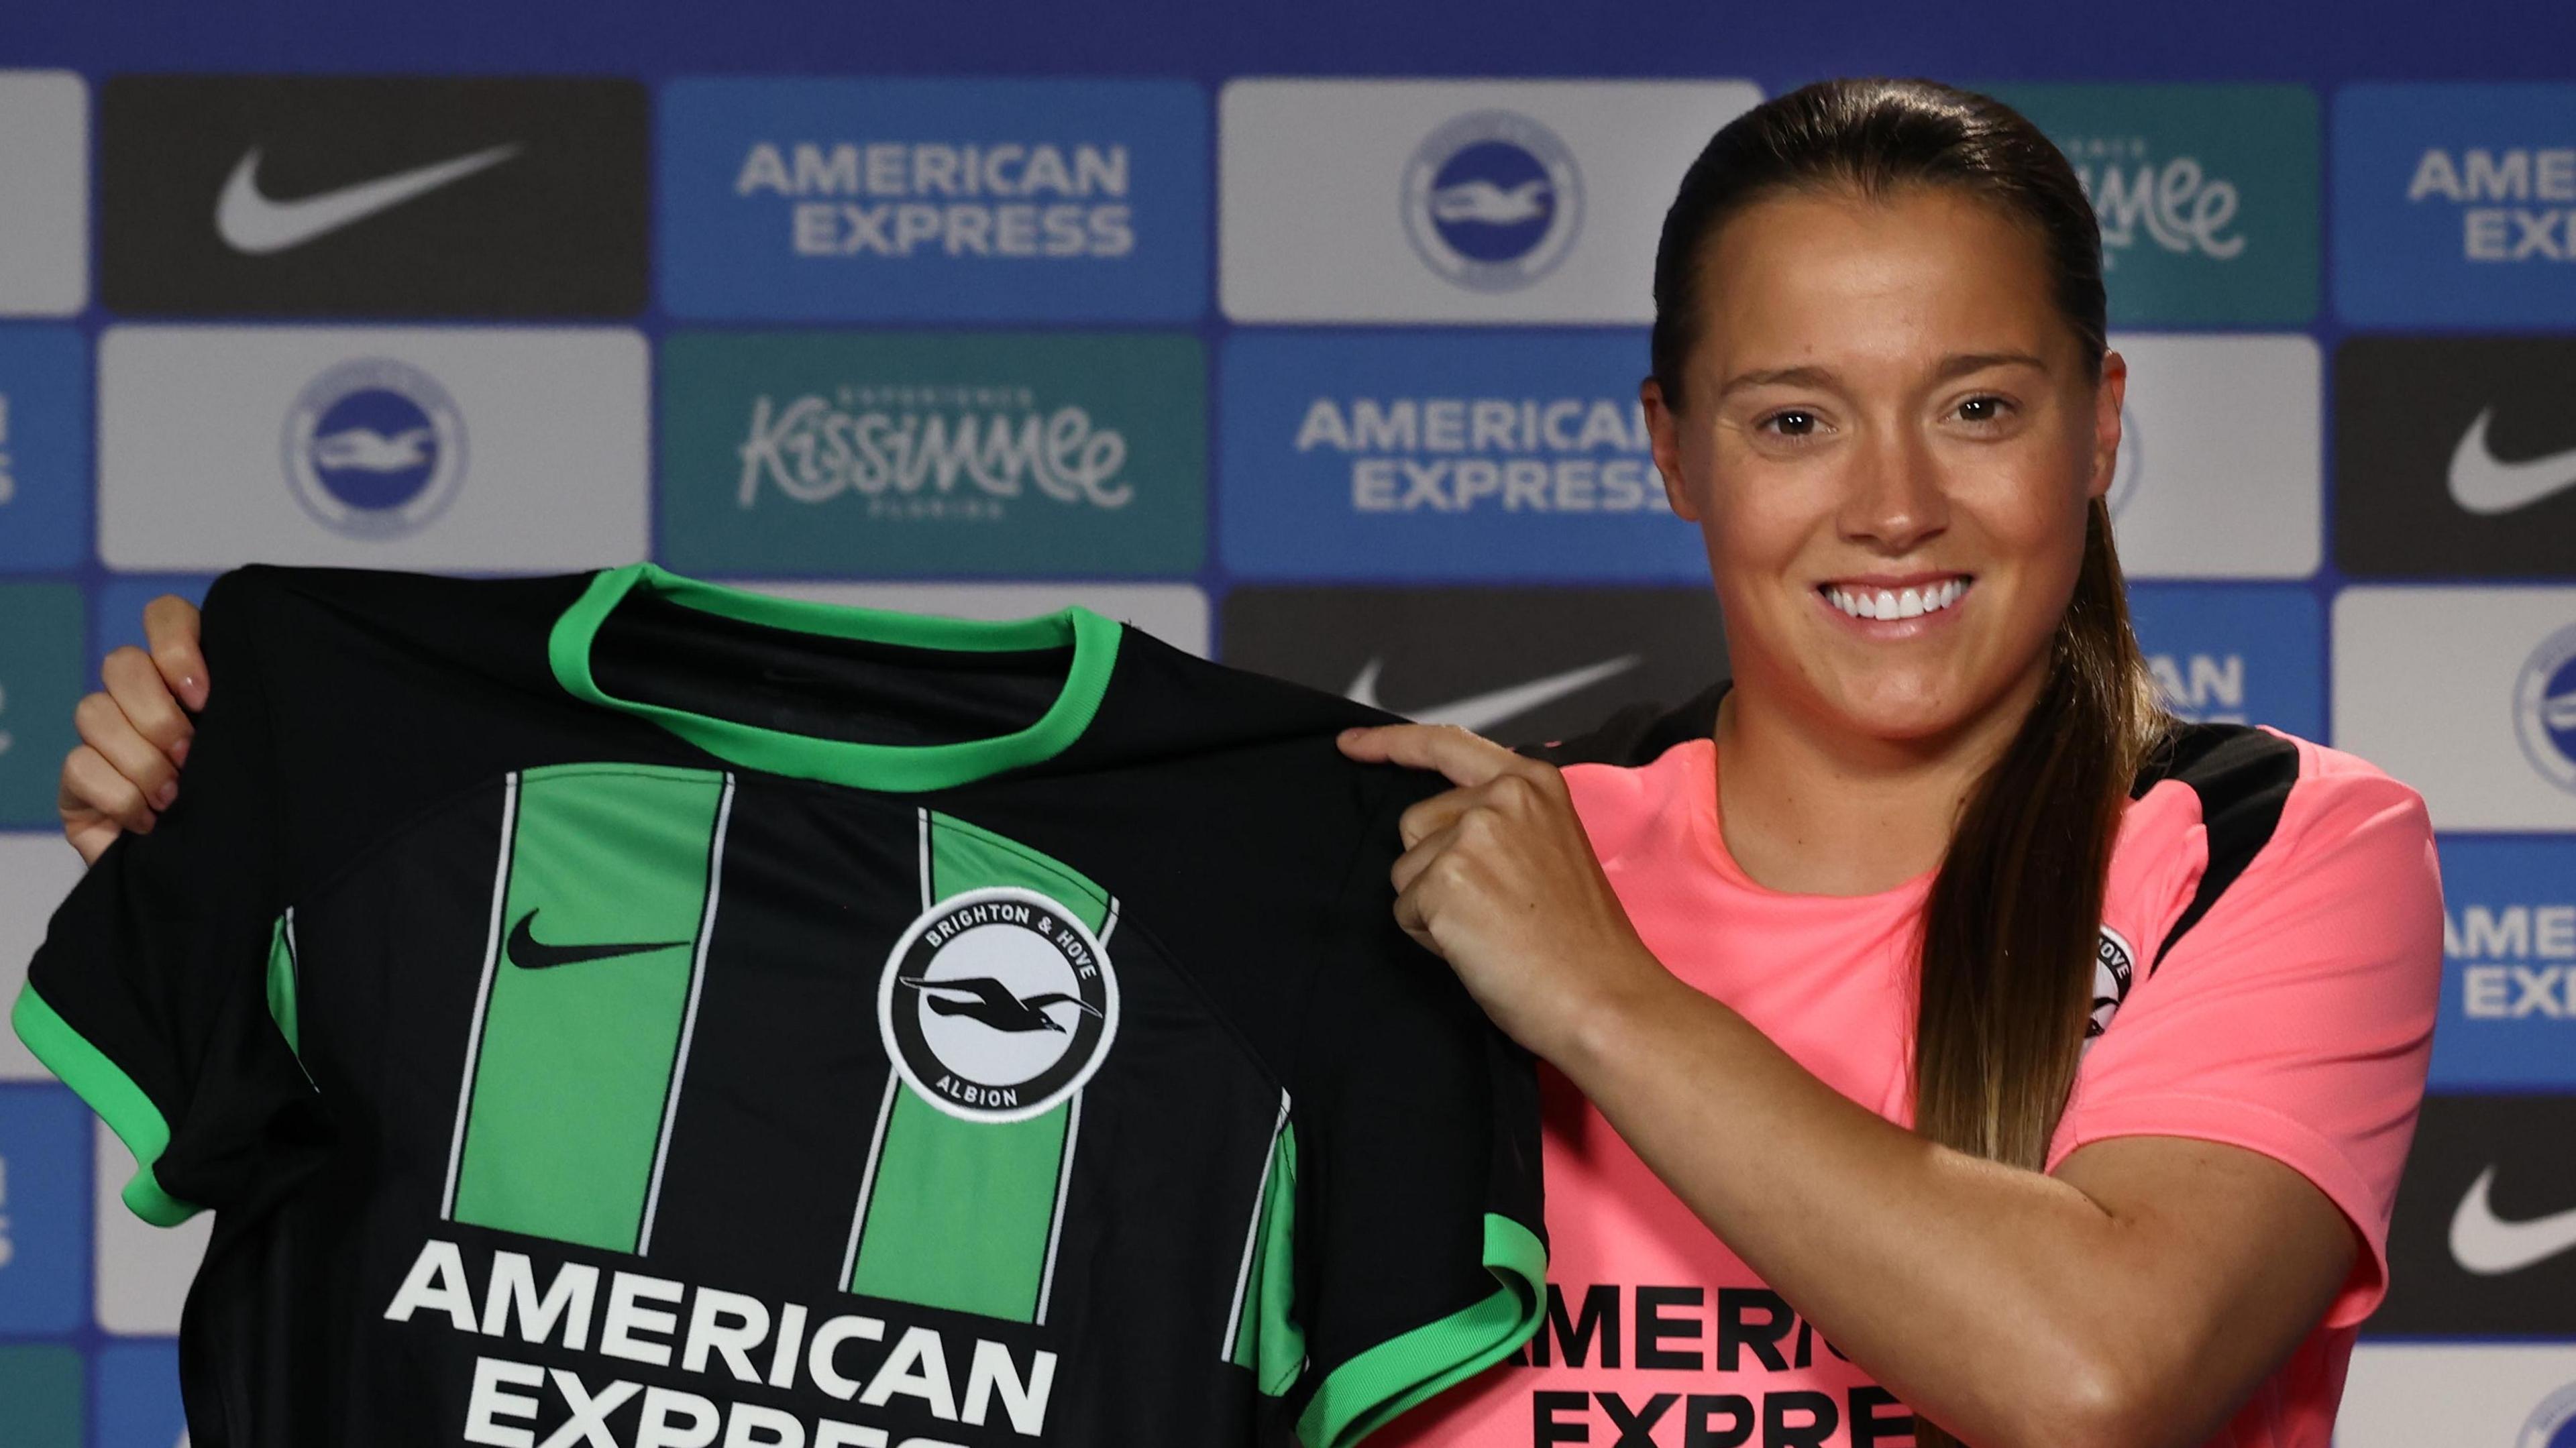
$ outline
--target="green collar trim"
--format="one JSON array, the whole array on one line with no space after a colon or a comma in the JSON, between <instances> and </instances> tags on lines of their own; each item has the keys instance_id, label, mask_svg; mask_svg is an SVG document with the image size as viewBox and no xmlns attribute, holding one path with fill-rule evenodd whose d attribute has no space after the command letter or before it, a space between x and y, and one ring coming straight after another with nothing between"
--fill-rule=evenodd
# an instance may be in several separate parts
<instances>
[{"instance_id":1,"label":"green collar trim","mask_svg":"<svg viewBox=\"0 0 2576 1448\"><path fill-rule=\"evenodd\" d=\"M558 618L548 641L549 662L560 687L583 701L648 719L711 754L765 772L880 791L917 792L953 787L1054 757L1080 737L1098 710L1113 670L1122 630L1119 623L1079 607L1019 620L992 622L959 620L774 597L682 577L648 562L597 572L585 592ZM983 653L1073 647L1073 657L1063 688L1040 718L1015 733L937 745L899 746L821 739L608 695L592 676L590 657L596 634L615 606L638 586L678 605L764 627L914 648Z\"/></svg>"}]
</instances>

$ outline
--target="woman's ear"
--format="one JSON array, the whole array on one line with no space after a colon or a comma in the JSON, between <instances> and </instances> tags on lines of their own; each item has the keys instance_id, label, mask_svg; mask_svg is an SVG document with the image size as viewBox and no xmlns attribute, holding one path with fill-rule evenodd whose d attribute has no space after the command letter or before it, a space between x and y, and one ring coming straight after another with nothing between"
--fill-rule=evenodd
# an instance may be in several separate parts
<instances>
[{"instance_id":1,"label":"woman's ear","mask_svg":"<svg viewBox=\"0 0 2576 1448\"><path fill-rule=\"evenodd\" d=\"M1676 412L1667 405L1659 381L1650 375L1640 383L1640 399L1648 426L1652 456L1673 513L1688 521L1699 522L1699 512L1696 501L1689 493L1681 464L1680 420Z\"/></svg>"},{"instance_id":2,"label":"woman's ear","mask_svg":"<svg viewBox=\"0 0 2576 1448\"><path fill-rule=\"evenodd\" d=\"M2092 498L2104 498L2112 487L2122 432L2126 377L2126 362L2117 351L2108 351L2104 356L2095 398L2094 436L2094 464L2086 496Z\"/></svg>"}]
</instances>

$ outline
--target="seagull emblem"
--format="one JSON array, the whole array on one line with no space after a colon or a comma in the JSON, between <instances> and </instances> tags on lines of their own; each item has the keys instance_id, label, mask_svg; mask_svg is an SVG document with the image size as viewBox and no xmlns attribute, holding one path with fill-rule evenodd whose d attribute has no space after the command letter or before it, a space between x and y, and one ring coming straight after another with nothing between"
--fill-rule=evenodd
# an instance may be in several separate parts
<instances>
[{"instance_id":1,"label":"seagull emblem","mask_svg":"<svg viewBox=\"0 0 2576 1448\"><path fill-rule=\"evenodd\" d=\"M1103 1011L1071 994L1050 991L1022 999L1001 982L989 977L963 977L939 980L899 979L902 985L925 993L926 1004L932 1012L945 1016L964 1016L1002 1032L1021 1033L1043 1030L1064 1033L1067 1028L1045 1013L1053 1006L1068 1005L1097 1018Z\"/></svg>"}]
</instances>

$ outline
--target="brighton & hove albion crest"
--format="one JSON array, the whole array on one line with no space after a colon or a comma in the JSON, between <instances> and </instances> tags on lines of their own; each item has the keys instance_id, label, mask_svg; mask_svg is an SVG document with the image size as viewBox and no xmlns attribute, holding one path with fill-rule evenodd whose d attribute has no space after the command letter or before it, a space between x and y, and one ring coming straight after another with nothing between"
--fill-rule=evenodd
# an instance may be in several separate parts
<instances>
[{"instance_id":1,"label":"brighton & hove albion crest","mask_svg":"<svg viewBox=\"0 0 2576 1448\"><path fill-rule=\"evenodd\" d=\"M283 442L285 472L297 498L309 513L336 532L363 538L388 538L410 533L428 524L453 500L466 468L465 434L461 412L437 381L417 368L387 358L342 362L319 375L300 392L286 419Z\"/></svg>"},{"instance_id":2,"label":"brighton & hove albion crest","mask_svg":"<svg viewBox=\"0 0 2576 1448\"><path fill-rule=\"evenodd\" d=\"M1407 234L1426 263L1452 282L1478 291L1510 291L1529 285L1553 269L1571 248L1581 221L1581 184L1571 151L1546 127L1512 112L1490 111L1464 115L1438 128L1422 143L1405 167L1401 206Z\"/></svg>"},{"instance_id":3,"label":"brighton & hove albion crest","mask_svg":"<svg viewBox=\"0 0 2576 1448\"><path fill-rule=\"evenodd\" d=\"M880 987L879 1018L887 1055L910 1088L942 1112L969 1121L1008 1122L1037 1117L1082 1088L1105 1058L1116 1035L1119 1007L1116 980L1104 947L1092 932L1061 905L1035 890L1005 885L965 891L940 902L910 924L889 954Z\"/></svg>"},{"instance_id":4,"label":"brighton & hove albion crest","mask_svg":"<svg viewBox=\"0 0 2576 1448\"><path fill-rule=\"evenodd\" d=\"M2514 699L2515 727L2525 754L2542 775L2561 788L2576 793L2576 625L2551 634L2528 659L2517 680Z\"/></svg>"},{"instance_id":5,"label":"brighton & hove albion crest","mask_svg":"<svg viewBox=\"0 0 2576 1448\"><path fill-rule=\"evenodd\" d=\"M2103 1034L2134 985L2135 952L2126 939L2105 924L2098 933L2092 1004L2085 1032L2084 1049L2089 1051L2092 1042Z\"/></svg>"}]
</instances>

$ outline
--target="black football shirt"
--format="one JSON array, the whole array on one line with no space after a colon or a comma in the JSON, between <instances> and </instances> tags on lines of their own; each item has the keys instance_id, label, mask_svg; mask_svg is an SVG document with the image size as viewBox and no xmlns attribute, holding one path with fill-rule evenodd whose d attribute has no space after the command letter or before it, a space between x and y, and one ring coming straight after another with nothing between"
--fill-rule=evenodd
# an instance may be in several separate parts
<instances>
[{"instance_id":1,"label":"black football shirt","mask_svg":"<svg viewBox=\"0 0 2576 1448\"><path fill-rule=\"evenodd\" d=\"M126 1203L163 1225L211 1208L216 1228L182 1325L182 1384L198 1448L862 1448L1352 1442L1397 1412L1508 1354L1532 1331L1545 1280L1533 1067L1390 918L1396 814L1440 782L1339 756L1334 731L1387 717L1330 696L1201 661L1082 609L1010 623L960 622L770 598L637 567L520 581L258 566L220 578L206 601L203 638L215 684L175 803L152 833L120 839L59 908L13 1015L21 1036L136 1152Z\"/></svg>"}]
</instances>

